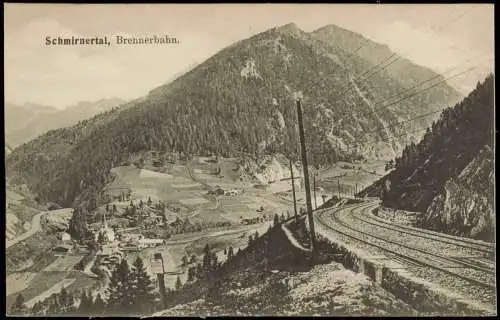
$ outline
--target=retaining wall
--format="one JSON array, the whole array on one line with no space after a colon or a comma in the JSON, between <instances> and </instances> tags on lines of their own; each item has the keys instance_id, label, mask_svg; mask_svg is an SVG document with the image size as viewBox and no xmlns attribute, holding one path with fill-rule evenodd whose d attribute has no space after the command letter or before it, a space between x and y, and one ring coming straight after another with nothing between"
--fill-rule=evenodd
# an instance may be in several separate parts
<instances>
[{"instance_id":1,"label":"retaining wall","mask_svg":"<svg viewBox=\"0 0 500 320\"><path fill-rule=\"evenodd\" d=\"M338 254L334 256L334 261L341 263L347 268L359 273L365 274L373 281L379 284L385 289L412 306L417 310L427 313L439 315L492 315L497 313L492 307L471 301L450 291L412 275L401 265L392 261L384 256L377 256L346 244L339 240L331 241L318 234L318 240L327 242ZM318 233L322 232L320 224L316 226Z\"/></svg>"}]
</instances>

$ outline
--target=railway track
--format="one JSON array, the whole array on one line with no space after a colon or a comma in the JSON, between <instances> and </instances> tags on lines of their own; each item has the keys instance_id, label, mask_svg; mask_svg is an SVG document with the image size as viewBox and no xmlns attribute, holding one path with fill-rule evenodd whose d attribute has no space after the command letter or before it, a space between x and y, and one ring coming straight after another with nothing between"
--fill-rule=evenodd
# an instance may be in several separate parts
<instances>
[{"instance_id":1,"label":"railway track","mask_svg":"<svg viewBox=\"0 0 500 320\"><path fill-rule=\"evenodd\" d=\"M485 253L493 260L495 253L495 244L491 243L486 243L477 240L457 237L428 230L418 228L395 224L374 216L373 215L365 215L361 219L358 215L358 219L375 225L378 225L391 230L403 232L414 235L419 237L433 240L437 240L441 242L475 250ZM376 208L376 205L372 206Z\"/></svg>"},{"instance_id":2,"label":"railway track","mask_svg":"<svg viewBox=\"0 0 500 320\"><path fill-rule=\"evenodd\" d=\"M338 213L354 210L365 210L373 206L373 204L363 205L359 204L334 210L325 210L317 214L316 219L323 227L334 232L355 245L359 247L374 249L388 257L405 265L407 269L420 277L440 284L445 287L490 304L495 304L495 270L487 266L475 264L452 257L446 257L441 254L403 244L405 236L416 236L413 234L398 230L393 235L392 239L387 238L387 233L379 232L380 236L372 234L374 230L369 228L370 232L356 228L364 226L356 220L351 225L339 218ZM330 224L324 216L330 213L328 217L331 221ZM365 227L370 227L368 222L364 222ZM440 241L438 238L431 241Z\"/></svg>"},{"instance_id":3,"label":"railway track","mask_svg":"<svg viewBox=\"0 0 500 320\"><path fill-rule=\"evenodd\" d=\"M458 240L450 241L446 238L443 238L439 236L434 236L430 237L424 234L420 234L414 231L403 228L399 228L399 226L392 224L387 224L371 218L362 214L368 210L374 206L372 206L362 208L359 214L352 212L349 216L365 224L369 224L381 228L394 231L412 237L429 240L432 242L438 242L441 247L445 246L453 250L455 246L462 252L466 251L469 255L473 255L474 258L484 258L492 261L494 259L495 253L493 249L485 249L488 247L481 245L469 245L466 240L463 242ZM494 272L494 267L490 267L488 271ZM458 260L458 258L451 258L448 259ZM438 256L442 256L442 252L440 252ZM480 256L476 255L480 252ZM429 254L434 254L430 252Z\"/></svg>"}]
</instances>

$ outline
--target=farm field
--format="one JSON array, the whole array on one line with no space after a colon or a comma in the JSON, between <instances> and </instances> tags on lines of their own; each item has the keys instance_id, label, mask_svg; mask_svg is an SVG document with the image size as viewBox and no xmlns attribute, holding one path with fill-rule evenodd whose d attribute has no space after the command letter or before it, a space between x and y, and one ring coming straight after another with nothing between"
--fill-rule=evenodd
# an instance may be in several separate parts
<instances>
[{"instance_id":1,"label":"farm field","mask_svg":"<svg viewBox=\"0 0 500 320\"><path fill-rule=\"evenodd\" d=\"M113 168L114 180L104 189L111 197L130 192L130 200L120 202L115 198L113 202L117 208L116 217L108 216L108 222L126 220L120 217L131 200L135 203L141 201L146 202L150 197L153 202L162 201L167 204L166 213L167 221L171 222L178 218L183 219L188 218L193 223L204 221L209 222L229 221L233 224L227 227L207 230L194 233L174 234L167 240L165 245L136 252L128 252L127 257L130 267L137 256L142 258L149 273L153 253L161 252L166 262L167 273L165 277L166 287L174 288L178 275L184 283L187 278L187 268L181 266L183 257L195 255L198 261L202 261L204 247L208 244L217 254L219 261L225 261L224 249L232 246L235 251L247 245L249 236L257 231L261 234L267 231L272 221L251 225L240 224L242 218L269 217L289 211L293 215L293 206L291 193L286 182L282 183L283 192L279 193L255 188L250 184L241 182L235 170L237 163L232 159L220 159L220 175L213 174L219 166L203 159L196 159L184 165L172 165L160 171L147 165L142 169L138 169L134 166L124 166ZM63 257L51 257L42 262L36 261L24 271L41 271L35 275L29 273L12 276L9 287L8 303L12 303L18 293L22 293L26 301L34 302L64 285L70 290L78 291L83 288L98 287L103 285L100 280L92 278L81 272L71 270L81 257L72 255ZM218 188L239 190L240 194L230 196L222 195L215 196L209 195L207 191ZM324 177L328 178L340 172L349 171L341 168L334 168L324 172ZM298 191L297 196L299 206L305 206L305 191ZM332 193L320 184L324 188L324 192L317 192L319 206L322 202L321 194L326 194L330 197ZM349 174L361 176L361 173L351 170ZM37 241L35 236L26 241ZM171 207L179 209L172 212Z\"/></svg>"},{"instance_id":2,"label":"farm field","mask_svg":"<svg viewBox=\"0 0 500 320\"><path fill-rule=\"evenodd\" d=\"M82 259L82 255L67 255L63 256L57 257L58 258L43 270L47 272L56 271L71 271L76 263L77 263Z\"/></svg>"},{"instance_id":3,"label":"farm field","mask_svg":"<svg viewBox=\"0 0 500 320\"><path fill-rule=\"evenodd\" d=\"M139 169L134 166L126 166L116 167L112 169L115 179L105 188L110 196L116 196L123 192L130 193L130 199L135 203L141 200L145 203L150 197L153 202L160 201L167 203L167 220L172 221L178 217L182 219L188 218L193 222L217 222L229 221L236 224L243 218L253 218L263 214L270 215L283 210L283 206L261 199L259 195L265 195L269 191L255 189L252 184L241 182L236 171L237 163L236 159L220 159L220 174L216 174L219 167L216 163L210 162L209 158L197 158L184 164L169 165L165 168L156 168L146 165L143 169ZM242 194L231 196L220 195L216 197L212 195L208 195L208 191L220 187L226 190L231 189L241 190ZM118 214L120 214L129 201L125 201L117 204ZM179 212L172 212L169 208L168 204L178 208ZM264 212L258 214L257 210L264 205Z\"/></svg>"},{"instance_id":4,"label":"farm field","mask_svg":"<svg viewBox=\"0 0 500 320\"><path fill-rule=\"evenodd\" d=\"M6 296L10 295L23 290L27 288L31 281L35 278L37 274L33 272L20 272L18 273L14 273L6 277Z\"/></svg>"},{"instance_id":5,"label":"farm field","mask_svg":"<svg viewBox=\"0 0 500 320\"><path fill-rule=\"evenodd\" d=\"M17 294L22 294L24 298L27 302L32 299L41 294L64 279L67 274L66 272L42 272L37 273L35 277L30 281L29 285L25 289L21 290L16 293L12 293L7 296L7 308L15 301Z\"/></svg>"},{"instance_id":6,"label":"farm field","mask_svg":"<svg viewBox=\"0 0 500 320\"><path fill-rule=\"evenodd\" d=\"M26 306L31 309L36 302L45 300L53 294L60 292L62 288L66 288L70 285L75 282L76 279L72 278L65 278L60 281L38 295L31 299L26 302Z\"/></svg>"},{"instance_id":7,"label":"farm field","mask_svg":"<svg viewBox=\"0 0 500 320\"><path fill-rule=\"evenodd\" d=\"M339 162L329 169L320 171L316 183L317 187L323 188L325 192L331 195L333 194L337 194L339 190L338 185L338 180L342 180L341 187L341 193L353 193L357 185L357 192L361 191L363 187L366 187L374 182L385 174L385 161L372 161L367 163L349 163Z\"/></svg>"}]
</instances>

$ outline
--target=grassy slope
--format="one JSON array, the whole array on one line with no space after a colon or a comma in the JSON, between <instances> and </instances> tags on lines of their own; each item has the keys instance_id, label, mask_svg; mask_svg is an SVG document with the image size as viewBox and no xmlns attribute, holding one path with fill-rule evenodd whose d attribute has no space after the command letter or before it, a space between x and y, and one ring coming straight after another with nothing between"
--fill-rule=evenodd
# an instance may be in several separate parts
<instances>
[{"instance_id":1,"label":"grassy slope","mask_svg":"<svg viewBox=\"0 0 500 320\"><path fill-rule=\"evenodd\" d=\"M303 255L292 247L279 228L275 228L261 237L256 243L240 252L236 257L225 264L219 274L220 281L200 281L184 287L177 301L172 302L175 306L156 314L173 316L178 315L258 315L267 314L310 315L314 314L329 315L352 315L415 314L414 310L373 284L364 277L347 270L336 263L312 266ZM288 281L288 286L280 284Z\"/></svg>"}]
</instances>

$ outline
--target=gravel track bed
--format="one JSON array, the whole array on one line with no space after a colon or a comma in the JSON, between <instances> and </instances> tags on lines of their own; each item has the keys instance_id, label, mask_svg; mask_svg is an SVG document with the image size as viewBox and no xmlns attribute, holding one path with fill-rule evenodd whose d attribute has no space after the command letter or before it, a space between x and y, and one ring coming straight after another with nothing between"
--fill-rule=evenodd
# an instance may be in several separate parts
<instances>
[{"instance_id":1,"label":"gravel track bed","mask_svg":"<svg viewBox=\"0 0 500 320\"><path fill-rule=\"evenodd\" d=\"M453 292L457 292L465 298L472 299L490 305L496 305L496 299L495 291L485 288L439 270L425 266L418 266L402 262L407 270L416 276L432 283L434 283ZM387 257L393 257L395 256L381 249L374 247L370 244L358 241L328 228L330 224L340 231L347 233L369 242L397 252L403 254L422 260L423 254L410 250L406 250L399 246L375 239L369 236L355 232L332 221L331 214L325 213L321 218L326 225L321 227L329 232L334 233L335 237L347 244L350 244L372 254L376 254L383 255ZM474 270L467 269L463 275L473 278L480 281L487 282L488 280L484 278L485 274L481 271L479 275L474 274ZM451 272L459 273L455 269ZM407 251L413 251L409 255Z\"/></svg>"},{"instance_id":2,"label":"gravel track bed","mask_svg":"<svg viewBox=\"0 0 500 320\"><path fill-rule=\"evenodd\" d=\"M449 265L452 261L445 261L445 259L450 259L456 261L452 264L456 266L462 266L472 271L479 271L461 264L461 260L454 258L457 257L474 257L483 258L487 256L487 254L475 250L441 242L438 240L433 240L406 233L404 231L400 232L390 230L382 226L375 225L358 219L357 218L355 213L348 213L337 216L341 217L343 222L350 226L355 226L355 229L372 234L383 235L378 237L381 238L396 242L404 245L425 251L432 255L436 255L435 259L442 260ZM463 262L473 265L478 265L473 261L469 262L465 259ZM407 249L398 246L402 250ZM495 281L494 276L491 282ZM494 273L494 268L490 270ZM411 250L416 254L418 252ZM480 267L487 268L485 266Z\"/></svg>"},{"instance_id":3,"label":"gravel track bed","mask_svg":"<svg viewBox=\"0 0 500 320\"><path fill-rule=\"evenodd\" d=\"M435 235L425 234L419 235L416 231L407 229L387 222L382 222L365 213L372 206L369 206L362 209L360 213L354 215L356 220L360 223L367 223L371 226L385 229L392 233L399 231L405 233L406 236L416 238L421 242L428 244L431 240L435 244L441 249L459 252L459 255L468 256L473 255L491 259L492 256L479 250L488 250L484 246L461 242L461 241ZM494 253L493 249L490 253Z\"/></svg>"}]
</instances>

